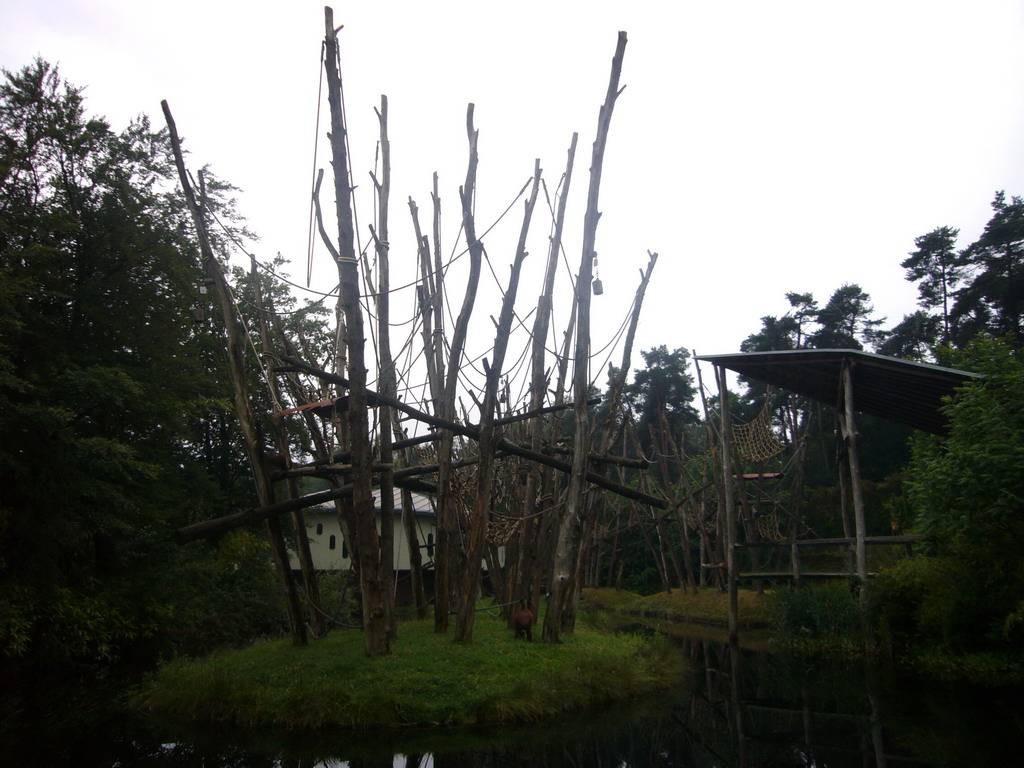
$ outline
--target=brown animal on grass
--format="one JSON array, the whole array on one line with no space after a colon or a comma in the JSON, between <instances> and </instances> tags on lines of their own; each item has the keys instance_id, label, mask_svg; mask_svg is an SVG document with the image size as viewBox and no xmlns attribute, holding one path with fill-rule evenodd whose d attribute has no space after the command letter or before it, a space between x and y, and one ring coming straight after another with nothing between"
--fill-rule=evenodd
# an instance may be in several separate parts
<instances>
[{"instance_id":1,"label":"brown animal on grass","mask_svg":"<svg viewBox=\"0 0 1024 768\"><path fill-rule=\"evenodd\" d=\"M525 601L521 601L519 610L512 616L512 627L514 630L514 640L522 639L524 632L527 642L532 642L532 626L534 619L534 615Z\"/></svg>"}]
</instances>

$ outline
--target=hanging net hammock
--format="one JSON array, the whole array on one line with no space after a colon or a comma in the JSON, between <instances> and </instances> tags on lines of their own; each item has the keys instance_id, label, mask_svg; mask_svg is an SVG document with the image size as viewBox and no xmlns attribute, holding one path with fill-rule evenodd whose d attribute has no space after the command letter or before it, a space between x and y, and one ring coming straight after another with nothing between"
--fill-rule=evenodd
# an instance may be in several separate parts
<instances>
[{"instance_id":1,"label":"hanging net hammock","mask_svg":"<svg viewBox=\"0 0 1024 768\"><path fill-rule=\"evenodd\" d=\"M712 533L716 529L717 499L714 494L709 494L702 491L699 499L694 499L687 505L688 509L684 515L687 524L693 531L701 531L706 534Z\"/></svg>"},{"instance_id":2,"label":"hanging net hammock","mask_svg":"<svg viewBox=\"0 0 1024 768\"><path fill-rule=\"evenodd\" d=\"M778 515L774 510L772 512L766 513L755 512L754 517L760 536L763 541L784 541L787 537L780 531Z\"/></svg>"},{"instance_id":3,"label":"hanging net hammock","mask_svg":"<svg viewBox=\"0 0 1024 768\"><path fill-rule=\"evenodd\" d=\"M735 424L732 429L734 446L741 456L749 461L756 462L765 461L781 453L787 447L779 439L769 424L769 408L766 402L760 413L750 422L746 424Z\"/></svg>"}]
</instances>

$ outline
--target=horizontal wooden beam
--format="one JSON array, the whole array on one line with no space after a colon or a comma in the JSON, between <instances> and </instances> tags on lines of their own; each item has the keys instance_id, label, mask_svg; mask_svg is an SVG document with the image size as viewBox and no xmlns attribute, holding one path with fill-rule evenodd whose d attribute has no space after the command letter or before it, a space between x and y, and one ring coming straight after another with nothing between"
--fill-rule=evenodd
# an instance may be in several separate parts
<instances>
[{"instance_id":1,"label":"horizontal wooden beam","mask_svg":"<svg viewBox=\"0 0 1024 768\"><path fill-rule=\"evenodd\" d=\"M175 540L181 544L221 534L232 529L264 520L279 515L312 507L352 495L353 484L346 485L307 495L263 507L249 509L244 511L197 523L178 529L175 534ZM393 472L394 485L412 490L422 490L425 486L418 476L438 472L438 464L409 467Z\"/></svg>"},{"instance_id":2,"label":"horizontal wooden beam","mask_svg":"<svg viewBox=\"0 0 1024 768\"><path fill-rule=\"evenodd\" d=\"M350 474L352 470L352 464L312 464L293 467L289 469L276 470L271 474L272 480L279 480L298 477L325 477ZM393 468L393 464L383 463L374 463L371 470L376 473L384 472Z\"/></svg>"},{"instance_id":3,"label":"horizontal wooden beam","mask_svg":"<svg viewBox=\"0 0 1024 768\"><path fill-rule=\"evenodd\" d=\"M479 442L479 432L477 428L448 421L419 410L397 399L384 396L368 390L366 395L374 402L399 410L416 419L436 428L445 429ZM666 499L653 496L614 482L593 471L588 471L585 478L588 482L623 497L635 500L659 509L669 509L671 505ZM501 438L496 445L497 450L521 457L555 469L566 474L571 474L571 464ZM285 357L287 365L274 369L278 371L301 372L343 387L349 387L349 382L346 378L321 370L297 360Z\"/></svg>"}]
</instances>

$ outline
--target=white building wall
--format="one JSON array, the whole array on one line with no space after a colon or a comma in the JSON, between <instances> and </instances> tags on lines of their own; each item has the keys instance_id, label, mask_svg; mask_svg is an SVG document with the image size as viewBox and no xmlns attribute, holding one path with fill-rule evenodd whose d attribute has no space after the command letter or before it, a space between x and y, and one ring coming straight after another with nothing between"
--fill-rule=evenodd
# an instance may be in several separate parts
<instances>
[{"instance_id":1,"label":"white building wall","mask_svg":"<svg viewBox=\"0 0 1024 768\"><path fill-rule=\"evenodd\" d=\"M351 564L351 553L342 535L337 514L332 504L328 509L314 508L306 510L306 525L314 567L318 570L348 570ZM432 560L437 537L434 515L417 515L417 533L421 550L421 561L426 563ZM409 549L401 519L397 516L393 521L395 547L394 566L396 570L410 570ZM297 555L293 551L290 555L292 569L299 569ZM377 527L380 532L380 517L378 512Z\"/></svg>"}]
</instances>

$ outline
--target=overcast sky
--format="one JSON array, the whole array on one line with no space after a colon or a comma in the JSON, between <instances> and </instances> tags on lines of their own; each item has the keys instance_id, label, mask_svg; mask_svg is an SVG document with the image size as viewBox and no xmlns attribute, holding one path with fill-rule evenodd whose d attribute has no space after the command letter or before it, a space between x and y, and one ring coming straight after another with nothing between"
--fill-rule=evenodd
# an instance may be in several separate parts
<instances>
[{"instance_id":1,"label":"overcast sky","mask_svg":"<svg viewBox=\"0 0 1024 768\"><path fill-rule=\"evenodd\" d=\"M393 284L413 279L414 254L406 200L411 195L428 212L432 172L440 173L446 253L459 249L458 187L466 171L465 105L473 101L480 138L478 232L490 225L513 200L539 157L551 192L559 181L572 131L581 134L565 246L574 272L578 267L590 150L619 29L629 38L606 157L597 248L604 295L594 299L596 349L613 336L628 309L649 249L660 254L637 338L638 350L661 344L710 354L736 351L764 315L784 313L786 291L813 292L822 303L844 282L860 283L890 327L915 308L916 292L899 266L917 237L942 224L961 228L961 246L980 234L995 190L1024 195L1024 6L1019 1L749 2L393 2L337 3L351 144L363 240L374 211L367 197L378 135L374 109L383 93L389 98L393 169L392 236ZM291 276L304 279L324 4L114 0L0 0L0 66L17 70L37 55L59 64L65 78L86 88L88 109L120 128L141 111L161 124L160 99L168 100L195 167L206 164L241 188L240 207L262 240L253 246L261 258L280 252L292 261ZM518 308L524 317L536 302L550 220L539 204ZM506 280L522 216L517 206L484 241L500 279ZM482 289L475 352L489 347L497 301L491 288ZM315 288L330 289L335 268L318 246ZM560 329L570 308L564 274L555 314ZM411 291L395 295L395 321L411 315ZM394 330L400 347L410 327ZM323 139L317 166L327 166Z\"/></svg>"}]
</instances>

